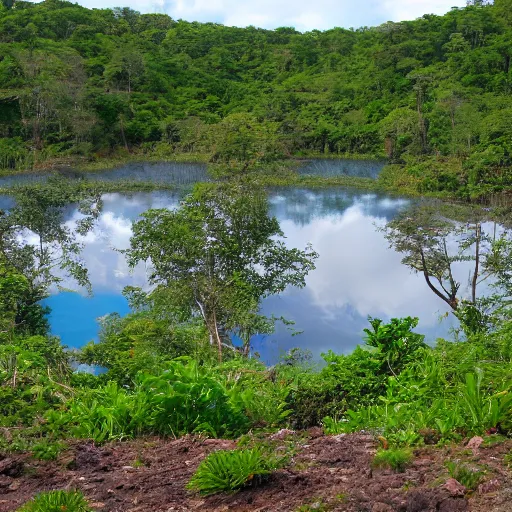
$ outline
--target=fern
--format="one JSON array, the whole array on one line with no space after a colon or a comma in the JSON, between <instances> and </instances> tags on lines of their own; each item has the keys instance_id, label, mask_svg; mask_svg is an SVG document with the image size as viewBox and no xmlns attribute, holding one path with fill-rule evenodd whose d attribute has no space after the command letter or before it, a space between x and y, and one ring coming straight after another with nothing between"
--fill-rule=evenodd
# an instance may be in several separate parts
<instances>
[{"instance_id":1,"label":"fern","mask_svg":"<svg viewBox=\"0 0 512 512\"><path fill-rule=\"evenodd\" d=\"M229 451L222 450L211 453L206 459L202 461L189 483L187 487L192 490L197 491L204 495L214 494L225 491L236 491L253 481L255 477L261 477L270 474L273 468L265 460L259 448L252 449L240 449Z\"/></svg>"},{"instance_id":2,"label":"fern","mask_svg":"<svg viewBox=\"0 0 512 512\"><path fill-rule=\"evenodd\" d=\"M65 510L71 512L92 512L92 511L82 493L78 491L73 491L55 490L53 491L45 492L41 493L17 510L17 512L61 512Z\"/></svg>"}]
</instances>

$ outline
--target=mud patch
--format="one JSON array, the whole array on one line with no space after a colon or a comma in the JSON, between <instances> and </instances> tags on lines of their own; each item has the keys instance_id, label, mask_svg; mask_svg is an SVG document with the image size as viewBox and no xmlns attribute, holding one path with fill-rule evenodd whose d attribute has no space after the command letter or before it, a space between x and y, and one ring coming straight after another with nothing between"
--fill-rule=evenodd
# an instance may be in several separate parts
<instances>
[{"instance_id":1,"label":"mud patch","mask_svg":"<svg viewBox=\"0 0 512 512\"><path fill-rule=\"evenodd\" d=\"M413 464L402 474L388 470L372 470L371 463L378 445L370 435L324 436L312 431L308 437L297 433L297 453L286 468L276 472L262 486L245 489L236 494L220 495L204 498L186 491L186 485L196 468L206 455L214 450L236 448L235 441L186 437L176 440L148 439L98 446L90 442L81 442L73 445L54 462L35 461L24 455L0 459L0 512L12 512L38 492L54 489L81 489L97 511L109 512L178 512L195 511L224 512L230 511L245 512L292 512L308 505L310 510L359 512L511 512L512 484L510 473L502 459L512 448L511 442L480 449L477 456L471 455L473 461L487 468L485 481L494 484L481 487L479 492L454 497L444 486L448 478L444 465L447 458L468 457L466 447L437 448L430 446L416 451Z\"/></svg>"}]
</instances>

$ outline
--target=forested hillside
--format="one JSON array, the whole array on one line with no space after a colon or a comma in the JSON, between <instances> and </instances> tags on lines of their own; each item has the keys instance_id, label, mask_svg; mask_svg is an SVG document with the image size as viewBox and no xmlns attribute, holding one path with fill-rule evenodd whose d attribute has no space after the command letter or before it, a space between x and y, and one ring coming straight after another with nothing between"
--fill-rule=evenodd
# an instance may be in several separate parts
<instances>
[{"instance_id":1,"label":"forested hillside","mask_svg":"<svg viewBox=\"0 0 512 512\"><path fill-rule=\"evenodd\" d=\"M302 154L352 154L385 157L402 166L387 171L397 181L395 174L407 171L403 187L420 177L419 192L464 190L467 195L511 187L512 131L512 0L496 0L495 5L471 5L442 16L426 15L417 20L348 30L340 28L302 33L287 27L268 30L176 21L163 14L141 14L128 8L92 10L60 0L48 0L39 4L3 0L0 12L0 168L21 169L56 158L103 157L123 152L148 153L166 158L186 153L222 163L260 163Z\"/></svg>"}]
</instances>

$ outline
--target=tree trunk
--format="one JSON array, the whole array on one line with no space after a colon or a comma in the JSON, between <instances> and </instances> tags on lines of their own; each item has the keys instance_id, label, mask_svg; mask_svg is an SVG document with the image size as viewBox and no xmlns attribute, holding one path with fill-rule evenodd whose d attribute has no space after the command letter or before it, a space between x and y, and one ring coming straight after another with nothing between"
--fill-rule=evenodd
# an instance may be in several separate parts
<instances>
[{"instance_id":1,"label":"tree trunk","mask_svg":"<svg viewBox=\"0 0 512 512\"><path fill-rule=\"evenodd\" d=\"M217 343L218 351L218 358L220 364L222 361L222 341L219 334L216 316L215 311L213 311L212 318L212 323L213 333L215 337Z\"/></svg>"},{"instance_id":2,"label":"tree trunk","mask_svg":"<svg viewBox=\"0 0 512 512\"><path fill-rule=\"evenodd\" d=\"M478 222L475 226L476 241L475 256L475 267L472 282L472 301L474 305L476 302L476 292L479 272L480 254L480 246L481 230L481 226Z\"/></svg>"}]
</instances>

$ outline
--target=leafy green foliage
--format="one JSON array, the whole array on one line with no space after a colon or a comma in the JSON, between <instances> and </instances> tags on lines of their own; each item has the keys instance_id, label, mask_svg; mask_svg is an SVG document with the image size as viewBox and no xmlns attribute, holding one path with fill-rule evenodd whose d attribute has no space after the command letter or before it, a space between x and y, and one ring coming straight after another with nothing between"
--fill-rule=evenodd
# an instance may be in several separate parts
<instances>
[{"instance_id":1,"label":"leafy green foliage","mask_svg":"<svg viewBox=\"0 0 512 512\"><path fill-rule=\"evenodd\" d=\"M67 510L75 512L92 512L92 511L82 493L78 491L73 491L55 490L38 494L37 496L17 510L17 512L60 512L64 510Z\"/></svg>"},{"instance_id":2,"label":"leafy green foliage","mask_svg":"<svg viewBox=\"0 0 512 512\"><path fill-rule=\"evenodd\" d=\"M53 441L55 442L50 442L46 440L32 445L31 449L33 457L40 460L52 460L56 459L61 452L66 446L64 443Z\"/></svg>"},{"instance_id":3,"label":"leafy green foliage","mask_svg":"<svg viewBox=\"0 0 512 512\"><path fill-rule=\"evenodd\" d=\"M397 472L404 472L410 464L412 460L412 454L409 450L401 448L390 448L388 449L379 449L373 459L372 466L378 468L390 468Z\"/></svg>"},{"instance_id":4,"label":"leafy green foliage","mask_svg":"<svg viewBox=\"0 0 512 512\"><path fill-rule=\"evenodd\" d=\"M189 489L197 491L204 495L215 494L214 493L236 491L250 483L258 482L263 477L268 475L277 468L269 465L265 458L263 453L257 448L251 449L240 449L228 451L221 450L211 453L201 463L187 486Z\"/></svg>"},{"instance_id":5,"label":"leafy green foliage","mask_svg":"<svg viewBox=\"0 0 512 512\"><path fill-rule=\"evenodd\" d=\"M190 356L206 362L213 360L216 356L208 343L204 327L200 321L194 320L184 323L171 314L163 312L153 305L151 309L135 312L122 318L115 314L104 317L100 322L99 343L88 343L81 351L77 358L82 363L99 366L109 370L100 377L102 381L113 380L122 385L132 386L138 372L157 374L165 370L172 359L182 356Z\"/></svg>"},{"instance_id":6,"label":"leafy green foliage","mask_svg":"<svg viewBox=\"0 0 512 512\"><path fill-rule=\"evenodd\" d=\"M37 336L22 338L16 338L9 343L0 344L0 426L9 427L19 425L29 425L47 410L62 403L70 394L68 383L71 370L68 357L58 339L49 337Z\"/></svg>"},{"instance_id":7,"label":"leafy green foliage","mask_svg":"<svg viewBox=\"0 0 512 512\"><path fill-rule=\"evenodd\" d=\"M104 386L79 391L66 405L64 410L50 412L47 416L47 429L56 434L66 432L78 437L90 438L98 442L116 439L123 439L145 434L172 436L176 437L189 433L204 433L216 437L234 437L246 432L253 426L279 426L288 414L285 401L287 390L279 389L266 379L264 371L250 370L239 365L238 370L202 367L193 359L182 358L168 362L166 371L154 375L139 373L133 389L126 389L111 381Z\"/></svg>"},{"instance_id":8,"label":"leafy green foliage","mask_svg":"<svg viewBox=\"0 0 512 512\"><path fill-rule=\"evenodd\" d=\"M267 319L258 313L262 298L281 292L288 286L305 287L305 276L313 268L317 254L308 246L306 250L288 249L282 240L283 234L276 219L268 215L268 206L266 198L261 191L248 189L238 185L221 185L203 184L195 187L194 192L185 199L178 210L149 210L142 215L142 219L134 224L130 250L126 251L129 263L132 267L141 261L151 261L150 282L157 285L156 295L167 290L167 296L173 307L187 314L200 316L209 332L211 344L217 345L220 362L224 347L229 347L230 337L222 335L222 331L233 332L243 340L245 354L250 351L250 339L253 334L272 332L273 319Z\"/></svg>"},{"instance_id":9,"label":"leafy green foliage","mask_svg":"<svg viewBox=\"0 0 512 512\"><path fill-rule=\"evenodd\" d=\"M364 329L366 335L366 344L377 349L379 357L385 365L377 371L380 373L386 373L390 372L395 376L409 363L413 361L418 350L425 347L424 336L412 332L412 329L416 327L419 319L408 317L403 319L393 319L386 325L379 319L368 318L373 330L368 329Z\"/></svg>"},{"instance_id":10,"label":"leafy green foliage","mask_svg":"<svg viewBox=\"0 0 512 512\"><path fill-rule=\"evenodd\" d=\"M507 0L499 0L492 5L480 2L437 16L426 15L418 19L353 30L338 28L301 34L292 28L268 30L176 21L165 15L142 14L127 8L93 10L69 4L26 3L0 10L0 166L9 169L27 168L46 160L102 156L127 157L130 151L153 155L200 154L209 160L231 166L243 173L253 166L290 155L312 154L333 155L356 154L389 157L394 163L382 184L395 189L470 197L490 195L511 186L510 105L510 6Z\"/></svg>"},{"instance_id":11,"label":"leafy green foliage","mask_svg":"<svg viewBox=\"0 0 512 512\"><path fill-rule=\"evenodd\" d=\"M390 323L384 324L378 319L369 318L374 330L366 329L366 346L357 348L349 355L336 355L331 351L323 356L327 364L319 373L304 372L299 378L297 385L291 392L289 401L293 410L292 418L296 426L303 427L318 425L325 416L339 417L348 410L375 404L379 396L385 393L387 381L391 377L396 377L406 365L414 362L422 357L424 347L423 336L411 331L417 324L417 319L408 318L402 319L392 319Z\"/></svg>"}]
</instances>

